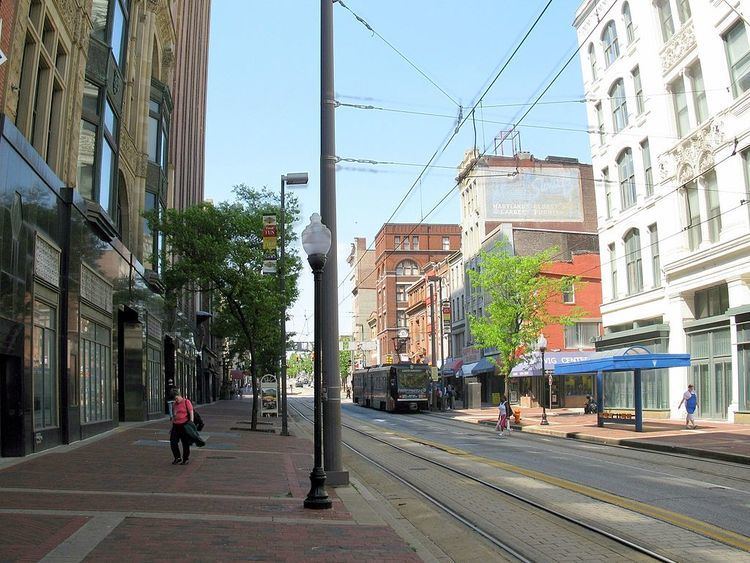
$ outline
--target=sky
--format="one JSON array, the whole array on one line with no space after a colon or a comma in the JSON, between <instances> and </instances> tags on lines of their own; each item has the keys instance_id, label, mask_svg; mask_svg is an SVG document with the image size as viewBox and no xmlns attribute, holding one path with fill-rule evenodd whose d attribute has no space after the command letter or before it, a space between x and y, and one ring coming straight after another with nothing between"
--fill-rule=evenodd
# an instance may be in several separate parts
<instances>
[{"instance_id":1,"label":"sky","mask_svg":"<svg viewBox=\"0 0 750 563\"><path fill-rule=\"evenodd\" d=\"M459 198L454 179L466 149L492 150L494 138L518 120L578 47L572 21L581 0L554 0L517 54L510 56L549 0L345 0L334 5L335 95L339 103L377 107L363 110L340 105L336 111L336 155L342 159L374 161L366 163L341 160L336 173L339 328L341 334L351 333L351 280L346 260L354 237L365 237L369 246L385 222L460 223ZM206 197L218 202L232 199L231 187L239 183L278 190L282 173L309 172L308 187L294 190L302 209L298 232L308 223L311 214L319 211L320 103L320 5L318 0L212 0L206 139ZM540 158L552 155L573 157L591 163L580 63L577 55L519 126L521 148ZM290 310L288 331L296 333L295 340L312 341L313 320L312 274L305 264L300 280L300 299ZM498 72L499 76L447 147L444 142L455 132L459 112L467 116ZM424 165L439 148L431 167L420 177ZM352 11L367 22L375 34L356 19Z\"/></svg>"}]
</instances>

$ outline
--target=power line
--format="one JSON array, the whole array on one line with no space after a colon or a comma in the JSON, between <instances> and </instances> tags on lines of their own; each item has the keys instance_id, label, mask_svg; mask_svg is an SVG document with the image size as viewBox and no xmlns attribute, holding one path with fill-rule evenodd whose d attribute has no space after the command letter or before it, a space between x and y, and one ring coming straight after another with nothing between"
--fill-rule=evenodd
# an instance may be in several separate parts
<instances>
[{"instance_id":1,"label":"power line","mask_svg":"<svg viewBox=\"0 0 750 563\"><path fill-rule=\"evenodd\" d=\"M433 161L438 155L443 153L475 110L493 86L521 48L546 12L551 4L553 0L548 0L545 6L534 20L531 26L526 32L520 42L511 53L509 57L496 73L494 77L482 92L478 99L473 105L471 111L459 121L453 132L441 144L435 151L410 187L397 205L386 222L387 224L392 219L409 196L430 166ZM350 268L350 273L358 266L365 254ZM338 286L340 290L349 273ZM371 250L372 242L366 250ZM423 218L418 224L422 224Z\"/></svg>"},{"instance_id":2,"label":"power line","mask_svg":"<svg viewBox=\"0 0 750 563\"><path fill-rule=\"evenodd\" d=\"M746 23L744 24L750 25L750 21L741 13L733 6L732 6L728 0L723 0L724 3L735 13Z\"/></svg>"},{"instance_id":3,"label":"power line","mask_svg":"<svg viewBox=\"0 0 750 563\"><path fill-rule=\"evenodd\" d=\"M376 30L363 18L356 13L341 0L337 0L338 4L351 13L357 21L361 23L365 28L380 39L390 48L396 53L423 77L446 97L456 105L460 107L460 103L448 93L420 68L404 54Z\"/></svg>"}]
</instances>

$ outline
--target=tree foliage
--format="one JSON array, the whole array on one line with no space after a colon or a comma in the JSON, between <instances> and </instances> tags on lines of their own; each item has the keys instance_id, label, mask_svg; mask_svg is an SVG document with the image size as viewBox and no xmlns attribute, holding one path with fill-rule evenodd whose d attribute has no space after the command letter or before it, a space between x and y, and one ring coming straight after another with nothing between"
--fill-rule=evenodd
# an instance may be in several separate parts
<instances>
[{"instance_id":1,"label":"tree foliage","mask_svg":"<svg viewBox=\"0 0 750 563\"><path fill-rule=\"evenodd\" d=\"M295 378L302 374L312 375L313 371L313 364L311 354L294 353L290 357L288 363L288 370L289 376Z\"/></svg>"},{"instance_id":2,"label":"tree foliage","mask_svg":"<svg viewBox=\"0 0 750 563\"><path fill-rule=\"evenodd\" d=\"M289 244L297 238L292 227L299 212L296 198L287 198L285 235L286 253L286 292L281 295L278 276L261 274L264 255L262 244L263 215L279 214L279 196L266 189L258 190L242 184L233 188L234 202L202 203L183 210L169 209L160 217L153 213L146 215L151 227L164 234L166 245L175 258L165 267L164 280L168 292L194 291L212 291L218 298L213 330L216 334L231 340L233 350L243 357L249 354L253 389L252 427L256 428L258 407L258 378L264 371L276 371L281 349L280 310L283 303L289 306L298 296L297 280L301 266L300 259Z\"/></svg>"},{"instance_id":3,"label":"tree foliage","mask_svg":"<svg viewBox=\"0 0 750 563\"><path fill-rule=\"evenodd\" d=\"M473 288L484 296L484 317L469 316L471 332L477 344L482 347L496 348L498 352L500 373L507 379L513 367L522 361L524 353L533 349L543 328L551 324L570 324L583 313L575 307L566 315L551 315L548 305L561 299L562 290L579 279L568 276L560 278L547 276L541 272L558 250L551 248L532 256L516 256L511 253L507 244L498 243L492 250L481 252L478 271L469 270L469 275Z\"/></svg>"}]
</instances>

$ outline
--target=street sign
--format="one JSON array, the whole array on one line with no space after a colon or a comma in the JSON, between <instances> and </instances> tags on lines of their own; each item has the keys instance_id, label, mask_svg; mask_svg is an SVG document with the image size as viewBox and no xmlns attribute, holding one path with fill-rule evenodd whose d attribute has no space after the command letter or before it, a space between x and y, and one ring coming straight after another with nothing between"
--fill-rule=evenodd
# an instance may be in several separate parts
<instances>
[{"instance_id":1,"label":"street sign","mask_svg":"<svg viewBox=\"0 0 750 563\"><path fill-rule=\"evenodd\" d=\"M391 354L387 354L385 359L385 363L388 364L393 364L393 357Z\"/></svg>"},{"instance_id":2,"label":"street sign","mask_svg":"<svg viewBox=\"0 0 750 563\"><path fill-rule=\"evenodd\" d=\"M275 376L270 374L266 374L261 379L261 413L263 416L278 415L278 403L277 399L278 395L277 380Z\"/></svg>"}]
</instances>

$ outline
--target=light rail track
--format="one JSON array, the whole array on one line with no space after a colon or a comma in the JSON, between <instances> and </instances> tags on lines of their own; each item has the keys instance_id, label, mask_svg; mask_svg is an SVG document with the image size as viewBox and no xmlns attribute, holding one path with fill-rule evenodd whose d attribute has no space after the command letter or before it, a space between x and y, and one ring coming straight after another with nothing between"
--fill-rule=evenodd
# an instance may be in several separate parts
<instances>
[{"instance_id":1,"label":"light rail track","mask_svg":"<svg viewBox=\"0 0 750 563\"><path fill-rule=\"evenodd\" d=\"M410 451L357 428L342 423L342 427L394 449L411 457L416 458L451 473L479 484L516 501L590 532L608 539L629 549L658 561L673 562L673 560L652 550L589 523L565 514L470 474L440 462ZM520 561L532 561L529 558L492 533L484 529L478 524L459 514L434 496L350 444L342 440L345 447L385 472L452 517L482 536L491 543ZM312 424L311 419L302 412L296 404L290 406L300 416ZM313 408L303 403L310 412Z\"/></svg>"}]
</instances>

